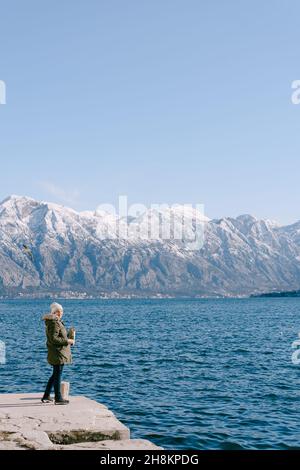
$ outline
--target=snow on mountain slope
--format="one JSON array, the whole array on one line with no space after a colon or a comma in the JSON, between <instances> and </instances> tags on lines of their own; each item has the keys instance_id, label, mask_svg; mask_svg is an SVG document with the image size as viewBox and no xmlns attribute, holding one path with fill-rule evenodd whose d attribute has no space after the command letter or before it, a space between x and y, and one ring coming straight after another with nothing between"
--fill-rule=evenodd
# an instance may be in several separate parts
<instances>
[{"instance_id":1,"label":"snow on mountain slope","mask_svg":"<svg viewBox=\"0 0 300 470\"><path fill-rule=\"evenodd\" d=\"M83 289L95 292L109 291L199 295L211 294L228 295L245 294L276 289L288 290L300 288L300 222L285 227L268 220L261 220L249 215L210 220L194 209L183 212L183 206L161 209L153 209L125 220L103 211L92 211L79 212L53 203L39 202L27 197L11 196L0 203L0 292L9 289ZM196 251L187 251L185 243L178 240L181 231L183 218L187 227L185 238L192 239L198 224L205 233L205 242L202 248ZM162 239L163 227L169 232L169 239ZM24 245L30 247L32 259L24 249ZM118 238L118 233L127 234Z\"/></svg>"}]
</instances>

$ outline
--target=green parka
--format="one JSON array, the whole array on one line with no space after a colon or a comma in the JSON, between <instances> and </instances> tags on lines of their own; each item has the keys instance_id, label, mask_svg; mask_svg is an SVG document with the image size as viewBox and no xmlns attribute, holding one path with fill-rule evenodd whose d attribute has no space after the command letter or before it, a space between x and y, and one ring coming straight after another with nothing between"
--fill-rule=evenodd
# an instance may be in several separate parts
<instances>
[{"instance_id":1,"label":"green parka","mask_svg":"<svg viewBox=\"0 0 300 470\"><path fill-rule=\"evenodd\" d=\"M43 317L44 322L45 320L47 342L48 354L48 361L50 365L72 364L71 348L68 342L68 337L66 329L63 323L56 315L52 314L48 314Z\"/></svg>"}]
</instances>

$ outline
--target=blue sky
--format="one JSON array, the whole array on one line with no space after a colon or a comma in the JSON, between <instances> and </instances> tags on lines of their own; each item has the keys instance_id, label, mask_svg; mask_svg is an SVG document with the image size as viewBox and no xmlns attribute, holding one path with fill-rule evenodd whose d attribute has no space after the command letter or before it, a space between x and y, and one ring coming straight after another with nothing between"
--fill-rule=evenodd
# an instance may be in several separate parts
<instances>
[{"instance_id":1,"label":"blue sky","mask_svg":"<svg viewBox=\"0 0 300 470\"><path fill-rule=\"evenodd\" d=\"M0 79L7 83L7 105L0 105L0 153L1 159L0 198L13 193L65 204L80 210L93 209L100 203L115 203L119 194L127 194L131 203L204 203L208 217L235 216L245 212L287 223L300 219L299 203L300 143L300 107L291 103L291 82L300 78L300 56L299 1L268 1L134 0L68 0L47 2L10 0L1 2L0 55Z\"/></svg>"}]
</instances>

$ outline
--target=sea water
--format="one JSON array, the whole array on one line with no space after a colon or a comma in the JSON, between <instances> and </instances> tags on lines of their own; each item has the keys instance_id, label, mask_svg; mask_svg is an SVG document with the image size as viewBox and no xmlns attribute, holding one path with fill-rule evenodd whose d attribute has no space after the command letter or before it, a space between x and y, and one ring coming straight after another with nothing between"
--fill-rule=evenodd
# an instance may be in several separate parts
<instances>
[{"instance_id":1,"label":"sea water","mask_svg":"<svg viewBox=\"0 0 300 470\"><path fill-rule=\"evenodd\" d=\"M65 309L64 321L67 327L74 325L76 329L76 344L73 350L74 364L65 367L63 379L71 382L71 394L83 394L108 406L124 424L130 427L132 437L148 439L167 449L300 449L300 366L293 365L291 344L297 337L300 326L300 299L255 298L251 299L179 300L73 300L61 301ZM44 323L40 317L49 310L48 301L34 300L0 301L0 340L5 341L6 357L5 364L0 364L0 393L21 392L42 392L51 372L46 360Z\"/></svg>"}]
</instances>

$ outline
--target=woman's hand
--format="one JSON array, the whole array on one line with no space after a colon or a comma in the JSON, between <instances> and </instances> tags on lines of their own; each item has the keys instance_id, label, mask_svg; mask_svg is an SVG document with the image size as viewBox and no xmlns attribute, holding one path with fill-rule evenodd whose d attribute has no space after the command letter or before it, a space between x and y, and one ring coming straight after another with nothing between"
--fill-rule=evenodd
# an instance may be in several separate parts
<instances>
[{"instance_id":1,"label":"woman's hand","mask_svg":"<svg viewBox=\"0 0 300 470\"><path fill-rule=\"evenodd\" d=\"M74 345L75 344L75 340L73 339L68 339L69 346L70 345Z\"/></svg>"}]
</instances>

